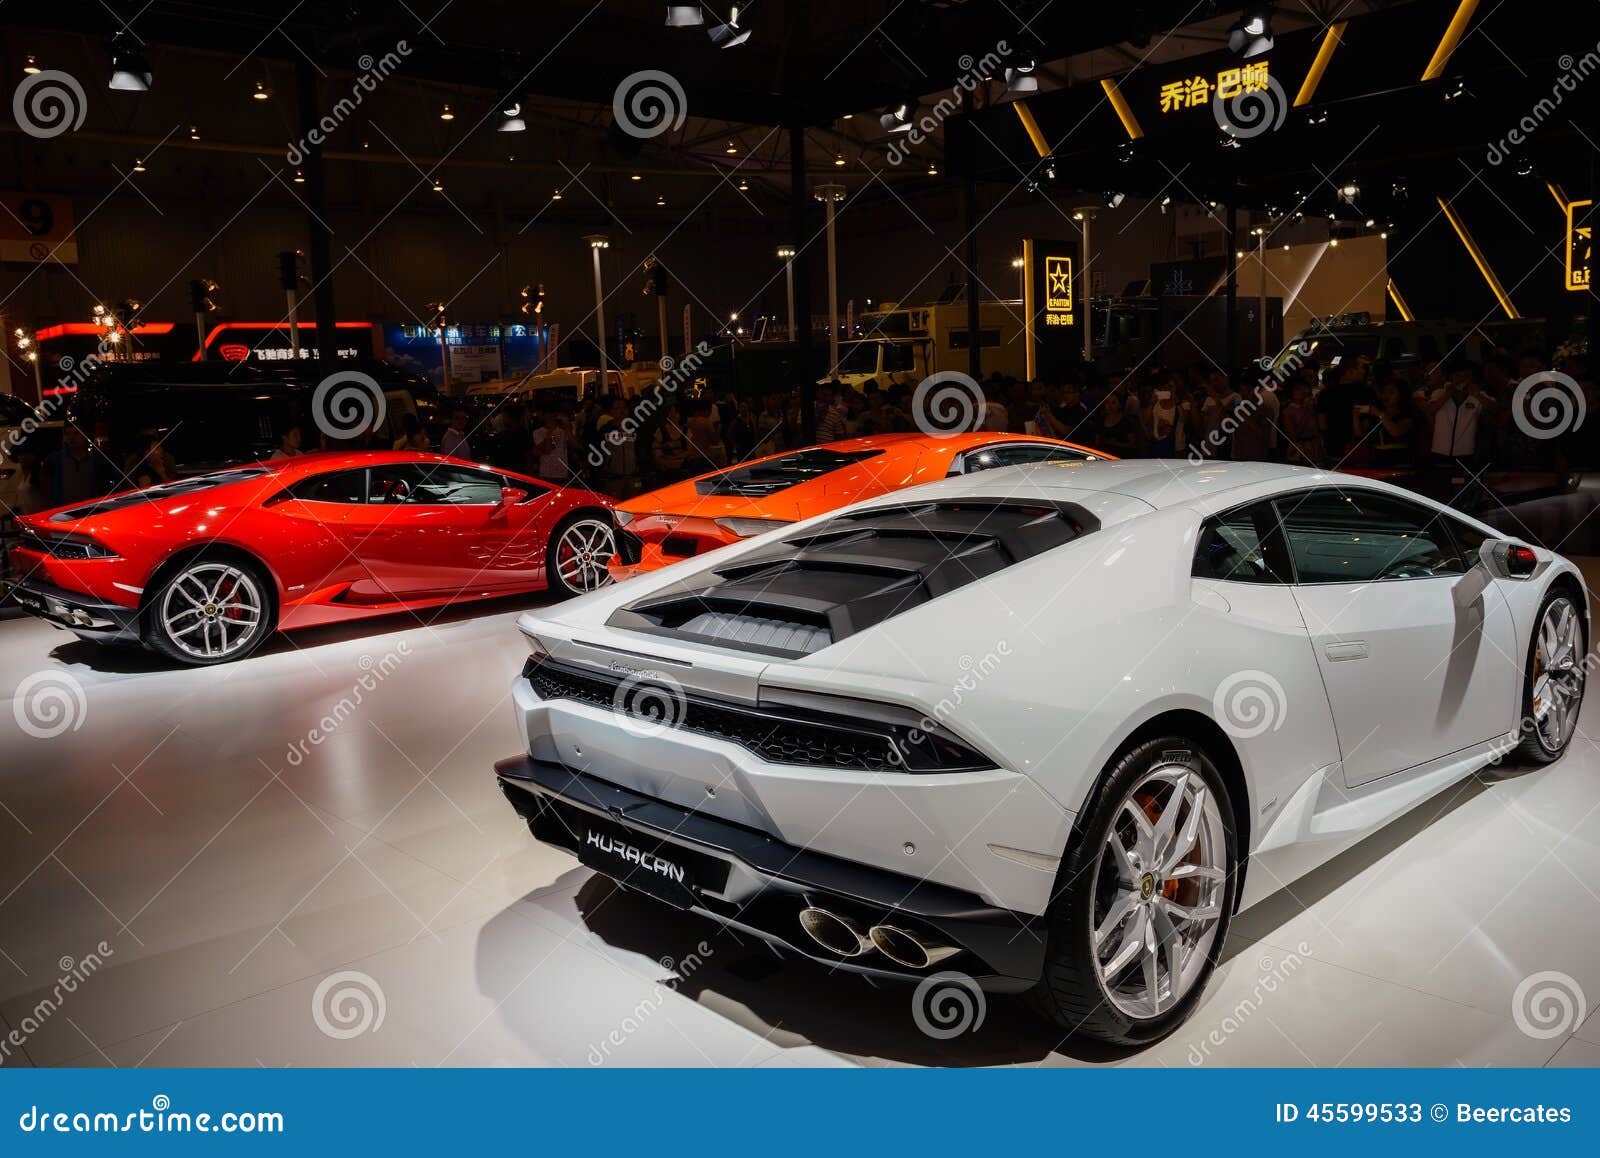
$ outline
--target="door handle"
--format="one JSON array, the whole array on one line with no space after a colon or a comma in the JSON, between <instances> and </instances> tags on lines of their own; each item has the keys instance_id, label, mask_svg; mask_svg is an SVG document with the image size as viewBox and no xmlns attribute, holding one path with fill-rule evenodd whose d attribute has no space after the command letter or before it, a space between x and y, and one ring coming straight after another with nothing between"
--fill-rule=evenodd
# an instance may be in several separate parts
<instances>
[{"instance_id":1,"label":"door handle","mask_svg":"<svg viewBox=\"0 0 1600 1158\"><path fill-rule=\"evenodd\" d=\"M1369 656L1367 644L1363 641L1329 643L1325 645L1325 654L1328 660L1334 662L1365 659Z\"/></svg>"}]
</instances>

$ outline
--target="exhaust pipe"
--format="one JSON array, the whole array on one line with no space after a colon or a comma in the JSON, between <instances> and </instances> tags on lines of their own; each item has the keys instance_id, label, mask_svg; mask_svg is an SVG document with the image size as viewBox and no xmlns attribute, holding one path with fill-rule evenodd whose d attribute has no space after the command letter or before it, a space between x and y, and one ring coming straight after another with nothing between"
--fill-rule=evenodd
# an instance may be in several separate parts
<instances>
[{"instance_id":1,"label":"exhaust pipe","mask_svg":"<svg viewBox=\"0 0 1600 1158\"><path fill-rule=\"evenodd\" d=\"M799 918L802 928L811 939L830 952L843 957L856 957L870 950L873 943L853 922L830 911L815 907L809 907L801 911Z\"/></svg>"},{"instance_id":2,"label":"exhaust pipe","mask_svg":"<svg viewBox=\"0 0 1600 1158\"><path fill-rule=\"evenodd\" d=\"M911 969L925 969L961 951L959 947L932 940L900 928L886 925L879 925L871 928L869 936L872 944L886 957L895 963Z\"/></svg>"}]
</instances>

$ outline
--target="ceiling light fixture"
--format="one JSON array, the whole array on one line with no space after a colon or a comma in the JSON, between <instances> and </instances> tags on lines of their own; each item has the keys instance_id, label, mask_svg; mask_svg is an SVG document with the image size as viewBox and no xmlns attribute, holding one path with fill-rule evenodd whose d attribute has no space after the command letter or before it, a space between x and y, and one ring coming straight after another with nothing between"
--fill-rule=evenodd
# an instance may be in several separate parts
<instances>
[{"instance_id":1,"label":"ceiling light fixture","mask_svg":"<svg viewBox=\"0 0 1600 1158\"><path fill-rule=\"evenodd\" d=\"M666 26L672 28L684 28L699 27L704 24L704 15L698 3L690 5L667 5Z\"/></svg>"},{"instance_id":2,"label":"ceiling light fixture","mask_svg":"<svg viewBox=\"0 0 1600 1158\"><path fill-rule=\"evenodd\" d=\"M498 132L526 132L527 125L522 113L522 105L520 101L513 100L507 102L501 109L501 122L497 128Z\"/></svg>"},{"instance_id":3,"label":"ceiling light fixture","mask_svg":"<svg viewBox=\"0 0 1600 1158\"><path fill-rule=\"evenodd\" d=\"M1247 59L1256 57L1271 51L1275 43L1271 25L1273 8L1271 4L1256 3L1245 5L1240 18L1229 28L1227 42L1230 53Z\"/></svg>"},{"instance_id":4,"label":"ceiling light fixture","mask_svg":"<svg viewBox=\"0 0 1600 1158\"><path fill-rule=\"evenodd\" d=\"M27 54L23 68L24 73L28 75L35 75L39 74L41 70L37 63L34 54Z\"/></svg>"},{"instance_id":5,"label":"ceiling light fixture","mask_svg":"<svg viewBox=\"0 0 1600 1158\"><path fill-rule=\"evenodd\" d=\"M1005 78L1008 96L1024 96L1038 92L1038 80L1035 74L1037 63L1032 57L1023 57L1016 65L1005 70Z\"/></svg>"},{"instance_id":6,"label":"ceiling light fixture","mask_svg":"<svg viewBox=\"0 0 1600 1158\"><path fill-rule=\"evenodd\" d=\"M271 93L262 81L257 81L254 86L254 90L251 95L253 100L260 101L266 101L270 99Z\"/></svg>"},{"instance_id":7,"label":"ceiling light fixture","mask_svg":"<svg viewBox=\"0 0 1600 1158\"><path fill-rule=\"evenodd\" d=\"M748 29L741 29L738 24L738 14L739 10L736 6L731 8L727 23L714 25L707 30L710 40L722 49L726 49L742 45L749 39L752 32Z\"/></svg>"},{"instance_id":8,"label":"ceiling light fixture","mask_svg":"<svg viewBox=\"0 0 1600 1158\"><path fill-rule=\"evenodd\" d=\"M152 70L142 50L129 33L120 33L113 39L111 51L112 56L111 73L108 85L111 90L139 92L148 91L153 79Z\"/></svg>"},{"instance_id":9,"label":"ceiling light fixture","mask_svg":"<svg viewBox=\"0 0 1600 1158\"><path fill-rule=\"evenodd\" d=\"M446 101L439 115L441 121L449 122L454 120L454 114L449 103Z\"/></svg>"},{"instance_id":10,"label":"ceiling light fixture","mask_svg":"<svg viewBox=\"0 0 1600 1158\"><path fill-rule=\"evenodd\" d=\"M909 132L913 127L912 120L915 110L914 102L904 101L888 107L880 116L880 123L883 129L890 132Z\"/></svg>"}]
</instances>

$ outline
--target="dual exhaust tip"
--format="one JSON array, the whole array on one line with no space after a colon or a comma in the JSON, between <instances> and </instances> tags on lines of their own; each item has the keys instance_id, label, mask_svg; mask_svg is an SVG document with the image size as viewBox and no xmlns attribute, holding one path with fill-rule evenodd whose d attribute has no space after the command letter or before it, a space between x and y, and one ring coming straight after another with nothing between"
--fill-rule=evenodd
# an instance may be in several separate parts
<instances>
[{"instance_id":1,"label":"dual exhaust tip","mask_svg":"<svg viewBox=\"0 0 1600 1158\"><path fill-rule=\"evenodd\" d=\"M925 969L959 952L960 948L895 926L880 924L863 931L859 925L847 918L828 910L813 906L800 911L800 924L809 937L831 953L847 958L860 956L875 949L897 965L916 970Z\"/></svg>"}]
</instances>

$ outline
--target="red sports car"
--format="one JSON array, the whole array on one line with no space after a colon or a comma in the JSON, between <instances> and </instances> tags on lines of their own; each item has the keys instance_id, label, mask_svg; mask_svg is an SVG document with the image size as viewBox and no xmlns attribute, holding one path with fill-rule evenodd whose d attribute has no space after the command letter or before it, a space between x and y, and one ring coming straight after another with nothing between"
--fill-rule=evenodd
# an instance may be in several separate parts
<instances>
[{"instance_id":1,"label":"red sports car","mask_svg":"<svg viewBox=\"0 0 1600 1158\"><path fill-rule=\"evenodd\" d=\"M182 663L204 665L239 659L257 648L271 632L550 587L566 596L595 589L610 581L605 563L616 550L610 500L601 495L434 454L346 452L309 455L248 465L116 495L20 519L21 539L12 559L24 577L12 591L16 600L34 613L85 638L143 644Z\"/></svg>"}]
</instances>

